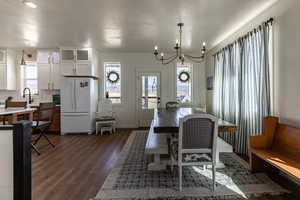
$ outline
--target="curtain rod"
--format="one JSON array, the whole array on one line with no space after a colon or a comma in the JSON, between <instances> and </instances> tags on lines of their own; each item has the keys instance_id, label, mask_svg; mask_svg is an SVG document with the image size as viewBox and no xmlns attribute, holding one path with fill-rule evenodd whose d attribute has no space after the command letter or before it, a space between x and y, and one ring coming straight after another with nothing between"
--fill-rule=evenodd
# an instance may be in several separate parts
<instances>
[{"instance_id":1,"label":"curtain rod","mask_svg":"<svg viewBox=\"0 0 300 200\"><path fill-rule=\"evenodd\" d=\"M274 19L272 16L270 19L264 22L256 28L252 29L254 30L249 31L245 34L244 35L239 37L233 42L228 44L224 47L222 48L214 54L213 55L213 56L217 55L217 54L233 45L241 40L246 39L249 35L253 35L252 34L257 32L257 30L261 30L263 25L266 26L270 24L273 25Z\"/></svg>"}]
</instances>

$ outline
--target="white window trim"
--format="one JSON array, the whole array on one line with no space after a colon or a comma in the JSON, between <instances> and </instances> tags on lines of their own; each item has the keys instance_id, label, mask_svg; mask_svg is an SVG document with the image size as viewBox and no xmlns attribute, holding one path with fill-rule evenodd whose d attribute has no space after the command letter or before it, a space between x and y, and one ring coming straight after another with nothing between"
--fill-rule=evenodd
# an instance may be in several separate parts
<instances>
[{"instance_id":1,"label":"white window trim","mask_svg":"<svg viewBox=\"0 0 300 200\"><path fill-rule=\"evenodd\" d=\"M193 105L194 101L194 91L193 93L194 87L194 77L193 64L188 62L184 62L186 63L183 65L188 65L190 67L191 71L191 77L190 75L191 81L191 101L187 103L183 103L179 102L181 104L179 105L185 106L189 106ZM174 69L175 77L175 101L177 101L177 78L178 80L177 73L177 67L181 65L180 63L176 63L174 64L175 66L175 71Z\"/></svg>"},{"instance_id":2,"label":"white window trim","mask_svg":"<svg viewBox=\"0 0 300 200\"><path fill-rule=\"evenodd\" d=\"M25 70L23 66L20 71L21 77L21 96L23 93L23 91L25 87L25 80L37 80L37 86L38 86L38 80L39 82L38 75L38 71L37 74L37 78L35 79L25 79L25 75L24 72L25 74L24 70ZM26 64L30 65L31 64L35 64L37 68L37 62L31 61L26 61ZM32 95L37 96L39 95L39 91L38 87L37 88L37 92L36 93L32 93Z\"/></svg>"},{"instance_id":3,"label":"white window trim","mask_svg":"<svg viewBox=\"0 0 300 200\"><path fill-rule=\"evenodd\" d=\"M121 62L104 62L103 65L103 83L104 81L103 87L103 91L102 96L103 94L103 99L105 98L106 88L106 65L109 64L116 64L120 65L120 93L121 97L120 95L120 102L118 103L113 103L113 105L122 105L123 103L123 76L122 78L123 71Z\"/></svg>"}]
</instances>

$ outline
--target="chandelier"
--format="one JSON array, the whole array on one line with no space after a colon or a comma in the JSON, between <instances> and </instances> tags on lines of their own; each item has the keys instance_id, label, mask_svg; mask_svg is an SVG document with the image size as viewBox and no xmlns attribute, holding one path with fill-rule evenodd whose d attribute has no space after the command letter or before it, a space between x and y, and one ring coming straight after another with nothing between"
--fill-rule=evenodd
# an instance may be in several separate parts
<instances>
[{"instance_id":1,"label":"chandelier","mask_svg":"<svg viewBox=\"0 0 300 200\"><path fill-rule=\"evenodd\" d=\"M177 25L179 28L179 40L176 40L176 43L174 48L176 52L176 54L172 56L166 58L163 52L160 53L160 59L159 57L158 46L155 46L154 49L154 53L156 60L161 61L162 65L166 65L172 62L177 59L183 64L184 64L185 59L187 59L197 63L200 63L204 61L206 49L206 44L204 41L201 51L201 55L199 56L193 56L186 54L183 53L182 48L182 28L184 25L184 23L178 23Z\"/></svg>"}]
</instances>

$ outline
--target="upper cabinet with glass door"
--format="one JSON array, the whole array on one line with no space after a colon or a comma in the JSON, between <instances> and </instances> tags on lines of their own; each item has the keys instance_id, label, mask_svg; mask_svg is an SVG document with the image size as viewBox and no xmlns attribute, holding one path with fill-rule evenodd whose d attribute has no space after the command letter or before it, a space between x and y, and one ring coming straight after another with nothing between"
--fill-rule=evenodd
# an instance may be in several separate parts
<instances>
[{"instance_id":1,"label":"upper cabinet with glass door","mask_svg":"<svg viewBox=\"0 0 300 200\"><path fill-rule=\"evenodd\" d=\"M61 67L62 71L61 71L63 76L93 76L97 77L98 76L97 63L97 51L93 49L87 48L81 48L83 49L75 48L61 48L60 52L61 60Z\"/></svg>"},{"instance_id":2,"label":"upper cabinet with glass door","mask_svg":"<svg viewBox=\"0 0 300 200\"><path fill-rule=\"evenodd\" d=\"M78 49L64 48L62 49L61 50L61 59L62 63L75 62L75 63L77 62L82 63L86 63L91 61L91 50L89 49Z\"/></svg>"},{"instance_id":3,"label":"upper cabinet with glass door","mask_svg":"<svg viewBox=\"0 0 300 200\"><path fill-rule=\"evenodd\" d=\"M75 62L75 50L73 49L61 49L61 63L71 63Z\"/></svg>"}]
</instances>

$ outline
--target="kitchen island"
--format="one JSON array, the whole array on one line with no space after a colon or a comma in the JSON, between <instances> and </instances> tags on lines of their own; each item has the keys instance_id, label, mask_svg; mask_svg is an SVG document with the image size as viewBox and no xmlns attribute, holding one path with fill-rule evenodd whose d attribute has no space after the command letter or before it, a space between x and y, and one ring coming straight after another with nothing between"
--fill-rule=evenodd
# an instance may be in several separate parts
<instances>
[{"instance_id":1,"label":"kitchen island","mask_svg":"<svg viewBox=\"0 0 300 200\"><path fill-rule=\"evenodd\" d=\"M9 119L9 124L13 124L17 122L18 120L18 116L23 115L27 115L29 121L33 121L33 115L36 110L36 108L0 108L0 117L12 116Z\"/></svg>"}]
</instances>

